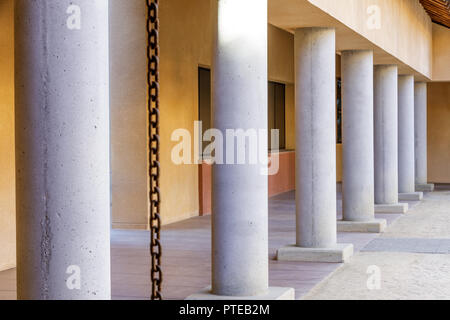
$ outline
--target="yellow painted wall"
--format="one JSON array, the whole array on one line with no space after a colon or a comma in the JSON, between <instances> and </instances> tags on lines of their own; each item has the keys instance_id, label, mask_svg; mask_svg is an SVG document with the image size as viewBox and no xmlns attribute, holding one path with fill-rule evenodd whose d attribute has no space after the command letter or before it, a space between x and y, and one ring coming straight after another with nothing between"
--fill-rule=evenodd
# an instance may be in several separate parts
<instances>
[{"instance_id":1,"label":"yellow painted wall","mask_svg":"<svg viewBox=\"0 0 450 320\"><path fill-rule=\"evenodd\" d=\"M283 30L270 25L268 26L268 58L269 56L268 68L269 80L289 84L293 84L295 80L294 75L295 70L294 65L294 36L291 34Z\"/></svg>"},{"instance_id":2,"label":"yellow painted wall","mask_svg":"<svg viewBox=\"0 0 450 320\"><path fill-rule=\"evenodd\" d=\"M433 23L433 81L450 81L450 29Z\"/></svg>"},{"instance_id":3,"label":"yellow painted wall","mask_svg":"<svg viewBox=\"0 0 450 320\"><path fill-rule=\"evenodd\" d=\"M148 206L147 141L147 66L146 45L147 41L146 28L146 1L132 0L110 0L110 101L111 123L111 168L112 220L114 228L132 229L146 229L148 225Z\"/></svg>"},{"instance_id":4,"label":"yellow painted wall","mask_svg":"<svg viewBox=\"0 0 450 320\"><path fill-rule=\"evenodd\" d=\"M188 129L193 137L193 124L198 118L198 66L211 66L212 37L210 12L210 0L187 1L183 0L166 0L160 2L160 38L161 55L160 59L161 111L161 163L162 217L165 224L198 215L199 210L198 189L198 165L186 165L176 166L171 160L171 150L177 143L169 141L173 131L180 128Z\"/></svg>"},{"instance_id":5,"label":"yellow painted wall","mask_svg":"<svg viewBox=\"0 0 450 320\"><path fill-rule=\"evenodd\" d=\"M294 64L294 38L292 34L269 24L268 31L268 53L269 61L268 66L269 80L286 84L285 95L285 106L286 142L286 150L295 150L295 96L294 75L295 71Z\"/></svg>"},{"instance_id":6,"label":"yellow painted wall","mask_svg":"<svg viewBox=\"0 0 450 320\"><path fill-rule=\"evenodd\" d=\"M450 82L437 82L428 84L428 178L430 182L439 183L450 183Z\"/></svg>"},{"instance_id":7,"label":"yellow painted wall","mask_svg":"<svg viewBox=\"0 0 450 320\"><path fill-rule=\"evenodd\" d=\"M285 119L286 141L286 149L291 150L295 150L296 146L295 131L296 120L295 122L295 84L290 84L286 86L285 112Z\"/></svg>"},{"instance_id":8,"label":"yellow painted wall","mask_svg":"<svg viewBox=\"0 0 450 320\"><path fill-rule=\"evenodd\" d=\"M15 168L14 125L14 49L13 26L13 0L0 0L0 109L0 271L6 269L14 267L16 259L15 232Z\"/></svg>"},{"instance_id":9,"label":"yellow painted wall","mask_svg":"<svg viewBox=\"0 0 450 320\"><path fill-rule=\"evenodd\" d=\"M295 80L294 75L295 71L294 64L294 36L290 33L269 24L268 33L268 53L269 61L268 66L269 80L286 84L285 95L285 109L286 139L286 150L295 150L295 88L294 84Z\"/></svg>"}]
</instances>

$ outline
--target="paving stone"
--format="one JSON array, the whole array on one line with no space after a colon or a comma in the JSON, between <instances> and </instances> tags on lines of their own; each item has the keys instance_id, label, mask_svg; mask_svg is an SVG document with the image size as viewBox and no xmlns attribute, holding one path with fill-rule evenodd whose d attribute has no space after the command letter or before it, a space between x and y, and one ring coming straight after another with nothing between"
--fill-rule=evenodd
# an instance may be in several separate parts
<instances>
[{"instance_id":1,"label":"paving stone","mask_svg":"<svg viewBox=\"0 0 450 320\"><path fill-rule=\"evenodd\" d=\"M388 238L378 238L371 241L368 245L363 248L362 252L396 252L413 253L436 254L450 254L450 239L433 239L411 238L400 238L396 239Z\"/></svg>"}]
</instances>

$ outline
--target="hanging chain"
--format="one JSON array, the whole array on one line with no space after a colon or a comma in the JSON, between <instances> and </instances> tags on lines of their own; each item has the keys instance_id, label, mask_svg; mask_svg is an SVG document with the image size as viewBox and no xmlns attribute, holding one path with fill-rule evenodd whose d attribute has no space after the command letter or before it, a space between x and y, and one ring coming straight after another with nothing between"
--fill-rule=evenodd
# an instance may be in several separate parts
<instances>
[{"instance_id":1,"label":"hanging chain","mask_svg":"<svg viewBox=\"0 0 450 320\"><path fill-rule=\"evenodd\" d=\"M146 0L148 12L147 28L148 38L147 56L148 60L148 109L149 161L149 201L150 209L149 222L151 238L150 243L151 265L151 277L152 287L151 300L162 300L162 282L161 257L162 254L160 233L161 229L160 204L160 172L159 151L160 147L159 126L159 27L158 0Z\"/></svg>"}]
</instances>

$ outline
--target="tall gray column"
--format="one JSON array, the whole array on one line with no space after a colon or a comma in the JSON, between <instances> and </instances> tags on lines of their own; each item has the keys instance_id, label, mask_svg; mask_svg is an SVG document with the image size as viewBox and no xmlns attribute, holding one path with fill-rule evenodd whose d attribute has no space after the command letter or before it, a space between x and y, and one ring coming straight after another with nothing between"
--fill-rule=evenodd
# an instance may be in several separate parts
<instances>
[{"instance_id":1,"label":"tall gray column","mask_svg":"<svg viewBox=\"0 0 450 320\"><path fill-rule=\"evenodd\" d=\"M80 0L75 2L68 0L16 0L15 4L16 122L17 211L17 291L19 299L111 299L110 261L109 100L108 41L108 0Z\"/></svg>"},{"instance_id":2,"label":"tall gray column","mask_svg":"<svg viewBox=\"0 0 450 320\"><path fill-rule=\"evenodd\" d=\"M297 247L325 248L335 246L337 241L336 228L336 173L335 106L335 78L333 70L335 70L335 30L324 28L309 28L295 30L296 111L296 183Z\"/></svg>"},{"instance_id":3,"label":"tall gray column","mask_svg":"<svg viewBox=\"0 0 450 320\"><path fill-rule=\"evenodd\" d=\"M419 82L415 84L414 92L415 94L415 163L416 185L416 191L434 191L434 184L428 184L427 167L427 84L423 82Z\"/></svg>"},{"instance_id":4,"label":"tall gray column","mask_svg":"<svg viewBox=\"0 0 450 320\"><path fill-rule=\"evenodd\" d=\"M260 166L248 164L239 165L226 164L213 166L212 212L213 216L213 256L212 287L214 295L249 296L266 293L268 289L268 222L268 183L267 177L260 174ZM213 126L224 133L228 129L267 129L267 3L252 1L256 5L252 14L252 24L245 29L239 26L244 22L236 19L232 28L233 12L240 9L237 0L219 1L217 39L215 50L213 76ZM245 152L250 149L247 145Z\"/></svg>"},{"instance_id":5,"label":"tall gray column","mask_svg":"<svg viewBox=\"0 0 450 320\"><path fill-rule=\"evenodd\" d=\"M376 204L394 204L398 203L398 93L398 67L395 65L377 65L375 68L374 99L375 165L375 200Z\"/></svg>"},{"instance_id":6,"label":"tall gray column","mask_svg":"<svg viewBox=\"0 0 450 320\"><path fill-rule=\"evenodd\" d=\"M206 291L189 297L189 299L219 299L224 296L231 298L238 297L245 297L249 299L277 299L282 298L293 299L294 289L268 288L268 176L263 174L264 163L252 164L247 156L245 164L237 164L236 153L249 155L253 150L250 142L239 146L235 145L231 151L228 145L233 142L227 134L227 145L224 156L228 164L217 164L213 165L212 190L212 292ZM213 77L213 127L225 134L228 129L235 130L239 129L256 131L268 128L268 111L267 0L219 0L214 14L218 14L214 48ZM261 136L263 148L258 151L263 159L268 159L267 136ZM229 163L233 157L236 164Z\"/></svg>"},{"instance_id":7,"label":"tall gray column","mask_svg":"<svg viewBox=\"0 0 450 320\"><path fill-rule=\"evenodd\" d=\"M338 221L338 230L343 231L374 232L382 232L386 226L386 220L375 220L374 210L374 156L373 87L373 52L364 50L359 51L343 51L341 56L342 76L343 127L343 186L342 190L343 202L343 221Z\"/></svg>"},{"instance_id":8,"label":"tall gray column","mask_svg":"<svg viewBox=\"0 0 450 320\"><path fill-rule=\"evenodd\" d=\"M399 151L398 161L399 175L399 200L420 200L422 195L418 196L415 192L415 148L414 119L414 76L410 75L401 75L398 80L398 93L399 123L398 127Z\"/></svg>"},{"instance_id":9,"label":"tall gray column","mask_svg":"<svg viewBox=\"0 0 450 320\"><path fill-rule=\"evenodd\" d=\"M278 249L278 260L305 261L319 261L340 262L345 260L352 252L354 248L350 245L337 246L336 207L336 154L335 71L335 30L330 28L304 28L295 30L296 127L296 210L297 222L296 245Z\"/></svg>"},{"instance_id":10,"label":"tall gray column","mask_svg":"<svg viewBox=\"0 0 450 320\"><path fill-rule=\"evenodd\" d=\"M398 192L398 67L395 65L377 65L374 69L374 139L375 152L374 156L375 162L375 196L376 212L381 213L406 213L409 204L400 204Z\"/></svg>"}]
</instances>

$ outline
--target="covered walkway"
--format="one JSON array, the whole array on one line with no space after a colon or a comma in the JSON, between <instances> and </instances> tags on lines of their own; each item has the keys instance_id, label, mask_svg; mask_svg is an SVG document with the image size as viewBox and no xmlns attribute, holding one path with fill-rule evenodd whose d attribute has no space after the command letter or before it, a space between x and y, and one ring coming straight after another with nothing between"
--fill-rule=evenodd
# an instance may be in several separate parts
<instances>
[{"instance_id":1,"label":"covered walkway","mask_svg":"<svg viewBox=\"0 0 450 320\"><path fill-rule=\"evenodd\" d=\"M363 251L374 245L374 240L380 239L380 235L372 233L338 233L338 241L342 243L353 243L357 253L348 264L294 262L275 261L276 250L287 243L293 243L295 239L295 198L293 191L272 198L269 203L269 251L270 255L269 276L271 286L285 287L289 286L296 289L296 299L301 299L320 283L330 277L331 281L324 281L325 285L332 286L336 270L338 278L341 270L352 269L353 261L359 261ZM211 258L210 216L194 218L164 227L162 235L163 239L164 299L183 299L210 284L211 268ZM149 280L149 261L148 248L149 234L145 231L113 230L111 239L112 253L112 294L114 299L148 299L150 285ZM450 212L444 213L450 201L450 185L438 185L436 192L426 194L423 202L409 202L410 209L406 215L394 214L377 214L376 218L387 219L389 227L382 238L396 237L401 230L416 233L416 236L426 238L425 234L439 230L435 237L450 239ZM16 280L15 270L0 272L0 299L16 299ZM325 288L326 296L315 290L306 297L310 298L339 298L342 293ZM347 280L339 285L344 289L348 284L350 292L355 282ZM341 192L338 192L338 219L342 210ZM359 271L359 280L362 276L365 284L367 276L366 269ZM359 288L359 298L364 298L368 288ZM403 236L413 238L411 233ZM393 254L399 259L403 255ZM385 262L376 260L380 265ZM440 216L433 215L433 210ZM406 300L409 296L401 296ZM404 224L409 224L406 229Z\"/></svg>"}]
</instances>

